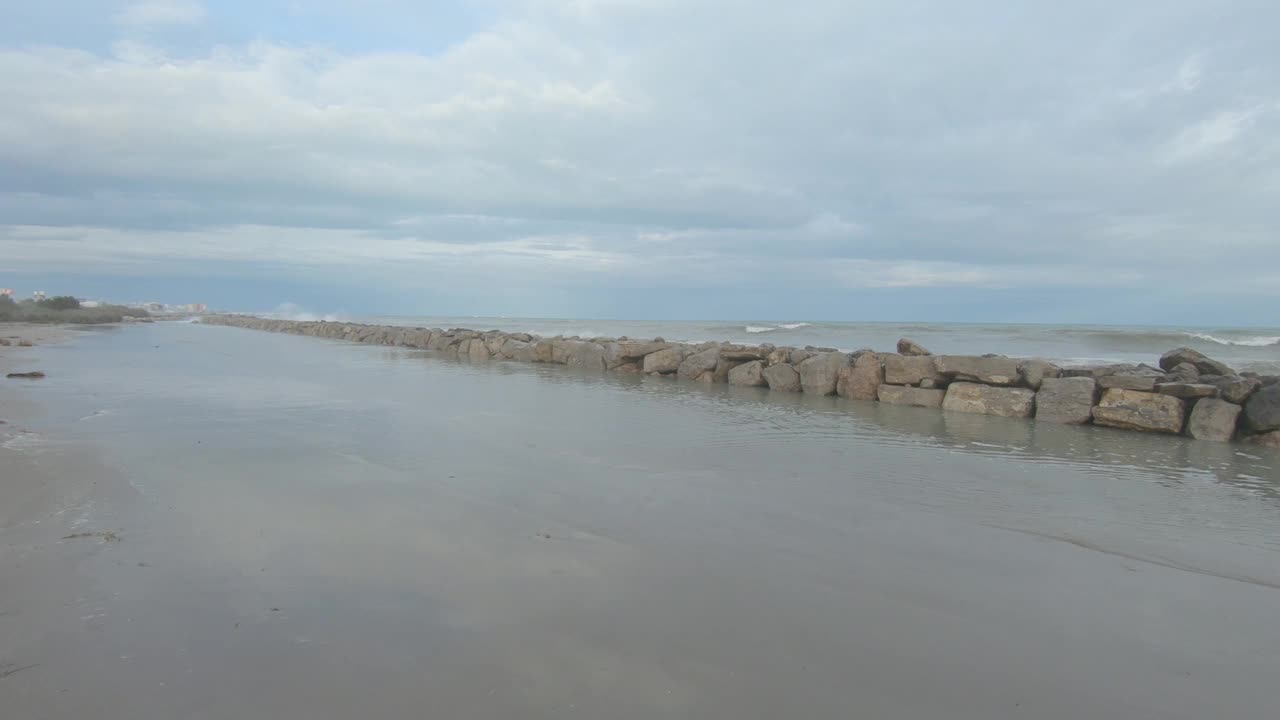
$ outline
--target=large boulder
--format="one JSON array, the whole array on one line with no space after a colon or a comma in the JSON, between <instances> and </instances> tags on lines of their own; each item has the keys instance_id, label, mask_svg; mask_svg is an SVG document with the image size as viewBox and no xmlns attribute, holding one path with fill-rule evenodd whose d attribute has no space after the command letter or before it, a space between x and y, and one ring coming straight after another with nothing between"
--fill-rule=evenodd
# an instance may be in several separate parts
<instances>
[{"instance_id":1,"label":"large boulder","mask_svg":"<svg viewBox=\"0 0 1280 720\"><path fill-rule=\"evenodd\" d=\"M1263 387L1250 396L1244 407L1244 419L1250 433L1257 434L1280 430L1280 384L1271 384Z\"/></svg>"},{"instance_id":2,"label":"large boulder","mask_svg":"<svg viewBox=\"0 0 1280 720\"><path fill-rule=\"evenodd\" d=\"M1234 370L1223 363L1216 361L1193 349L1185 347L1181 347L1169 351L1162 355L1159 361L1160 367L1166 371L1170 371L1180 364L1186 363L1195 367L1200 374L1223 375L1235 375Z\"/></svg>"},{"instance_id":3,"label":"large boulder","mask_svg":"<svg viewBox=\"0 0 1280 720\"><path fill-rule=\"evenodd\" d=\"M850 399L874 401L878 399L878 388L884 381L883 369L879 356L874 353L864 353L857 356L852 367L842 368L837 383L837 394Z\"/></svg>"},{"instance_id":4,"label":"large boulder","mask_svg":"<svg viewBox=\"0 0 1280 720\"><path fill-rule=\"evenodd\" d=\"M1222 399L1238 405L1243 405L1251 394L1263 384L1257 377L1202 375L1197 382L1212 385L1218 389Z\"/></svg>"},{"instance_id":5,"label":"large boulder","mask_svg":"<svg viewBox=\"0 0 1280 720\"><path fill-rule=\"evenodd\" d=\"M554 344L552 340L546 339L541 339L535 345L535 362L544 363L549 363L553 362L554 352Z\"/></svg>"},{"instance_id":6,"label":"large boulder","mask_svg":"<svg viewBox=\"0 0 1280 720\"><path fill-rule=\"evenodd\" d=\"M840 371L851 366L851 359L848 354L837 352L828 352L816 355L806 360L799 366L798 371L800 375L802 388L805 393L820 395L830 395L835 394Z\"/></svg>"},{"instance_id":7,"label":"large boulder","mask_svg":"<svg viewBox=\"0 0 1280 720\"><path fill-rule=\"evenodd\" d=\"M897 353L904 356L930 356L932 353L917 343L906 338L900 338L897 343Z\"/></svg>"},{"instance_id":8,"label":"large boulder","mask_svg":"<svg viewBox=\"0 0 1280 720\"><path fill-rule=\"evenodd\" d=\"M1238 417L1243 410L1239 405L1215 398L1204 398L1196 402L1192 409L1187 425L1187 434L1196 439L1215 441L1230 441L1236 432Z\"/></svg>"},{"instance_id":9,"label":"large boulder","mask_svg":"<svg viewBox=\"0 0 1280 720\"><path fill-rule=\"evenodd\" d=\"M1057 365L1042 359L1026 359L1019 364L1019 373L1023 384L1035 390L1039 390L1044 379L1061 377L1062 369Z\"/></svg>"},{"instance_id":10,"label":"large boulder","mask_svg":"<svg viewBox=\"0 0 1280 720\"><path fill-rule=\"evenodd\" d=\"M763 386L768 385L763 374L765 368L763 362L759 360L754 360L735 367L728 372L728 384L742 386Z\"/></svg>"},{"instance_id":11,"label":"large boulder","mask_svg":"<svg viewBox=\"0 0 1280 720\"><path fill-rule=\"evenodd\" d=\"M1155 385L1156 392L1188 400L1193 400L1201 398L1213 398L1219 396L1219 389L1213 385L1198 383L1170 382Z\"/></svg>"},{"instance_id":12,"label":"large boulder","mask_svg":"<svg viewBox=\"0 0 1280 720\"><path fill-rule=\"evenodd\" d=\"M1036 407L1035 418L1040 421L1069 424L1087 424L1092 419L1092 410L1097 398L1097 381L1089 377L1072 377L1068 378L1044 378L1036 397Z\"/></svg>"},{"instance_id":13,"label":"large boulder","mask_svg":"<svg viewBox=\"0 0 1280 720\"><path fill-rule=\"evenodd\" d=\"M744 362L754 360L763 360L768 354L763 347L755 346L746 346L732 345L720 348L720 358L727 360L735 360Z\"/></svg>"},{"instance_id":14,"label":"large boulder","mask_svg":"<svg viewBox=\"0 0 1280 720\"><path fill-rule=\"evenodd\" d=\"M690 351L686 346L674 346L645 355L643 359L644 372L658 374L666 374L675 373Z\"/></svg>"},{"instance_id":15,"label":"large boulder","mask_svg":"<svg viewBox=\"0 0 1280 720\"><path fill-rule=\"evenodd\" d=\"M1029 389L1021 388L995 387L981 384L965 382L955 382L948 387L943 403L942 408L947 411L990 415L1006 417L1031 417L1035 406L1035 392Z\"/></svg>"},{"instance_id":16,"label":"large boulder","mask_svg":"<svg viewBox=\"0 0 1280 720\"><path fill-rule=\"evenodd\" d=\"M906 356L899 354L885 354L883 358L884 368L884 382L896 385L912 385L919 386L925 380L931 380L935 386L945 384L947 378L939 372L934 363L934 358L926 356Z\"/></svg>"},{"instance_id":17,"label":"large boulder","mask_svg":"<svg viewBox=\"0 0 1280 720\"><path fill-rule=\"evenodd\" d=\"M1141 376L1137 375L1120 374L1116 375L1106 375L1097 379L1098 387L1104 390L1109 389L1121 389L1148 392L1154 392L1157 379L1164 378L1163 374L1159 377L1148 375Z\"/></svg>"},{"instance_id":18,"label":"large boulder","mask_svg":"<svg viewBox=\"0 0 1280 720\"><path fill-rule=\"evenodd\" d=\"M933 408L941 408L944 400L946 391L938 389L931 389L883 384L878 387L878 400L883 403L894 405Z\"/></svg>"},{"instance_id":19,"label":"large boulder","mask_svg":"<svg viewBox=\"0 0 1280 720\"><path fill-rule=\"evenodd\" d=\"M946 377L961 381L978 382L990 385L1008 386L1017 384L1020 378L1017 361L1004 356L936 356L934 360L937 371Z\"/></svg>"},{"instance_id":20,"label":"large boulder","mask_svg":"<svg viewBox=\"0 0 1280 720\"><path fill-rule=\"evenodd\" d=\"M766 368L763 372L763 376L771 390L790 392L800 392L802 388L800 375L791 364L782 363Z\"/></svg>"},{"instance_id":21,"label":"large boulder","mask_svg":"<svg viewBox=\"0 0 1280 720\"><path fill-rule=\"evenodd\" d=\"M1200 372L1196 366L1190 363L1183 362L1176 365L1171 368L1168 373L1169 378L1174 381L1191 382L1197 382L1200 375Z\"/></svg>"},{"instance_id":22,"label":"large boulder","mask_svg":"<svg viewBox=\"0 0 1280 720\"><path fill-rule=\"evenodd\" d=\"M571 367L578 367L593 370L602 370L606 368L604 347L597 343L585 341L567 341L565 345L565 355L564 364Z\"/></svg>"},{"instance_id":23,"label":"large boulder","mask_svg":"<svg viewBox=\"0 0 1280 720\"><path fill-rule=\"evenodd\" d=\"M794 366L798 366L814 354L813 352L807 349L794 349L790 351L788 362Z\"/></svg>"},{"instance_id":24,"label":"large boulder","mask_svg":"<svg viewBox=\"0 0 1280 720\"><path fill-rule=\"evenodd\" d=\"M703 374L707 375L705 381L710 382L716 367L720 360L719 353L719 348L711 348L690 355L682 361L677 370L677 376L682 379L689 380L703 380Z\"/></svg>"},{"instance_id":25,"label":"large boulder","mask_svg":"<svg viewBox=\"0 0 1280 720\"><path fill-rule=\"evenodd\" d=\"M512 338L508 338L503 344L500 350L501 356L512 360L522 362L536 362L536 355L533 344Z\"/></svg>"},{"instance_id":26,"label":"large boulder","mask_svg":"<svg viewBox=\"0 0 1280 720\"><path fill-rule=\"evenodd\" d=\"M478 362L490 359L490 352L483 338L474 338L469 341L469 346L468 353L470 360Z\"/></svg>"},{"instance_id":27,"label":"large boulder","mask_svg":"<svg viewBox=\"0 0 1280 720\"><path fill-rule=\"evenodd\" d=\"M790 359L791 348L776 348L770 352L766 358L766 366L772 366L780 364L789 363Z\"/></svg>"},{"instance_id":28,"label":"large boulder","mask_svg":"<svg viewBox=\"0 0 1280 720\"><path fill-rule=\"evenodd\" d=\"M1104 392L1100 401L1093 411L1094 424L1143 431L1178 433L1182 432L1186 406L1182 399L1168 395L1119 389L1109 389Z\"/></svg>"},{"instance_id":29,"label":"large boulder","mask_svg":"<svg viewBox=\"0 0 1280 720\"><path fill-rule=\"evenodd\" d=\"M620 341L605 344L605 358L607 369L614 369L623 365L642 362L645 356L671 347L670 343L660 342L648 342Z\"/></svg>"}]
</instances>

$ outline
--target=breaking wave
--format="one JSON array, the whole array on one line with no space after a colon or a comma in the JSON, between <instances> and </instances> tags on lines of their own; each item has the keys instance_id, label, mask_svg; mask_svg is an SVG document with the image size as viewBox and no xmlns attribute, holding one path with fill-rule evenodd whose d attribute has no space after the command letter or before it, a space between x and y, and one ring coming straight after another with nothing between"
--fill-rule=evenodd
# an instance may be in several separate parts
<instances>
[{"instance_id":1,"label":"breaking wave","mask_svg":"<svg viewBox=\"0 0 1280 720\"><path fill-rule=\"evenodd\" d=\"M1255 336L1233 339L1225 339L1214 336L1210 334L1190 332L1185 334L1189 337L1226 346L1263 347L1280 345L1280 336Z\"/></svg>"},{"instance_id":2,"label":"breaking wave","mask_svg":"<svg viewBox=\"0 0 1280 720\"><path fill-rule=\"evenodd\" d=\"M322 321L329 322L343 322L344 318L336 314L318 314L307 311L299 305L292 303L282 303L269 313L261 313L265 317L276 319L310 322Z\"/></svg>"},{"instance_id":3,"label":"breaking wave","mask_svg":"<svg viewBox=\"0 0 1280 720\"><path fill-rule=\"evenodd\" d=\"M764 326L748 325L744 328L747 333L757 334L762 333L773 332L779 330L793 330L811 326L811 323L801 322L799 323L790 323L780 324L776 326Z\"/></svg>"}]
</instances>

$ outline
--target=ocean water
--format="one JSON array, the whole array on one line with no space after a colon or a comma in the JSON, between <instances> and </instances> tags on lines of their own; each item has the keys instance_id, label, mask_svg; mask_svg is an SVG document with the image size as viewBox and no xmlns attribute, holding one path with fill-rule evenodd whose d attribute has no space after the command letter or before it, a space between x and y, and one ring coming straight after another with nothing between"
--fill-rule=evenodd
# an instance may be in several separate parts
<instances>
[{"instance_id":1,"label":"ocean water","mask_svg":"<svg viewBox=\"0 0 1280 720\"><path fill-rule=\"evenodd\" d=\"M119 542L57 546L76 557L37 623L32 613L0 614L0 666L30 668L0 681L0 706L15 717L80 718L727 718L1264 718L1280 703L1275 679L1280 663L1280 454L1269 450L1083 427L1069 427L655 378L582 373L558 366L448 360L416 351L196 324L160 323L83 332L67 345L34 348L30 363L48 372L46 381L13 386L44 413L23 421L30 441L18 449L46 465L72 444L101 454L101 484L117 477L122 489L67 513L78 530L114 530ZM41 546L1 536L33 563Z\"/></svg>"},{"instance_id":2,"label":"ocean water","mask_svg":"<svg viewBox=\"0 0 1280 720\"><path fill-rule=\"evenodd\" d=\"M937 354L1001 354L1017 357L1040 357L1068 364L1153 362L1172 347L1191 347L1240 369L1268 374L1280 373L1280 328L1148 327L1006 324L791 322L740 321L736 322L591 320L434 316L326 316L330 319L381 324L527 332L544 336L622 336L698 342L712 340L744 343L828 347L850 351L865 348L891 352L900 337L913 339ZM283 313L274 316L301 319L326 319L305 313Z\"/></svg>"}]
</instances>

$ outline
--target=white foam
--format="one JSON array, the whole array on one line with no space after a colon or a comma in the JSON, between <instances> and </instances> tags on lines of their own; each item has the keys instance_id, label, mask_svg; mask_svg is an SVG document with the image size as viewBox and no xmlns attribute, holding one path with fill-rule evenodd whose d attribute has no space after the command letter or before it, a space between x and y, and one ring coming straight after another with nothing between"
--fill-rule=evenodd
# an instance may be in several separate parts
<instances>
[{"instance_id":1,"label":"white foam","mask_svg":"<svg viewBox=\"0 0 1280 720\"><path fill-rule=\"evenodd\" d=\"M770 332L777 330L778 328L771 326L755 326L749 325L745 327L745 332L754 334Z\"/></svg>"},{"instance_id":2,"label":"white foam","mask_svg":"<svg viewBox=\"0 0 1280 720\"><path fill-rule=\"evenodd\" d=\"M798 323L783 324L779 326L782 328L788 330L792 330L804 327L808 327L811 326L811 323L802 322Z\"/></svg>"},{"instance_id":3,"label":"white foam","mask_svg":"<svg viewBox=\"0 0 1280 720\"><path fill-rule=\"evenodd\" d=\"M1186 334L1190 337L1217 344L1231 346L1262 347L1280 345L1280 336L1255 336L1232 340L1228 339L1219 338L1209 334L1191 332Z\"/></svg>"}]
</instances>

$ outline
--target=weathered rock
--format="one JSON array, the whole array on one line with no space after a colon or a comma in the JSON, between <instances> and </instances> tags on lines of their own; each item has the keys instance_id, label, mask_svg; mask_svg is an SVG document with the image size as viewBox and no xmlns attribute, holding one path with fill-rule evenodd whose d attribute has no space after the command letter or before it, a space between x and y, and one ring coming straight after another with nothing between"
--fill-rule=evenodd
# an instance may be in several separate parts
<instances>
[{"instance_id":1,"label":"weathered rock","mask_svg":"<svg viewBox=\"0 0 1280 720\"><path fill-rule=\"evenodd\" d=\"M1103 389L1121 389L1148 392L1154 392L1157 377L1149 376L1121 375L1107 375L1097 379L1098 386ZM1159 377L1164 378L1163 374Z\"/></svg>"},{"instance_id":2,"label":"weathered rock","mask_svg":"<svg viewBox=\"0 0 1280 720\"><path fill-rule=\"evenodd\" d=\"M1193 349L1185 347L1181 347L1169 351L1162 355L1159 361L1160 368L1170 372L1180 364L1186 363L1195 367L1199 374L1226 375L1235 375L1234 370L1223 363L1216 361Z\"/></svg>"},{"instance_id":3,"label":"weathered rock","mask_svg":"<svg viewBox=\"0 0 1280 720\"><path fill-rule=\"evenodd\" d=\"M1271 384L1263 387L1251 395L1244 407L1244 419L1247 427L1251 433L1258 434L1280 430L1280 384Z\"/></svg>"},{"instance_id":4,"label":"weathered rock","mask_svg":"<svg viewBox=\"0 0 1280 720\"><path fill-rule=\"evenodd\" d=\"M930 356L932 353L917 343L906 338L901 338L897 343L897 353L904 356Z\"/></svg>"},{"instance_id":5,"label":"weathered rock","mask_svg":"<svg viewBox=\"0 0 1280 720\"><path fill-rule=\"evenodd\" d=\"M1222 399L1238 405L1243 405L1251 394L1261 386L1261 381L1257 377L1229 376L1203 375L1197 380L1201 383L1213 385L1218 389Z\"/></svg>"},{"instance_id":6,"label":"weathered rock","mask_svg":"<svg viewBox=\"0 0 1280 720\"><path fill-rule=\"evenodd\" d=\"M510 337L503 345L501 349L501 353L504 357L521 362L536 362L536 352L533 344L521 341Z\"/></svg>"},{"instance_id":7,"label":"weathered rock","mask_svg":"<svg viewBox=\"0 0 1280 720\"><path fill-rule=\"evenodd\" d=\"M713 374L719 361L719 348L711 348L687 356L678 367L677 376L682 379L689 380L700 380L704 373ZM710 382L710 376L706 381Z\"/></svg>"},{"instance_id":8,"label":"weathered rock","mask_svg":"<svg viewBox=\"0 0 1280 720\"><path fill-rule=\"evenodd\" d=\"M771 390L790 392L800 392L802 388L799 374L792 365L784 363L768 367L762 373L765 380Z\"/></svg>"},{"instance_id":9,"label":"weathered rock","mask_svg":"<svg viewBox=\"0 0 1280 720\"><path fill-rule=\"evenodd\" d=\"M1251 444L1273 448L1280 448L1280 431L1274 431L1247 437L1245 441Z\"/></svg>"},{"instance_id":10,"label":"weathered rock","mask_svg":"<svg viewBox=\"0 0 1280 720\"><path fill-rule=\"evenodd\" d=\"M767 385L764 375L764 363L759 360L753 360L738 366L728 372L728 384L742 386L763 386Z\"/></svg>"},{"instance_id":11,"label":"weathered rock","mask_svg":"<svg viewBox=\"0 0 1280 720\"><path fill-rule=\"evenodd\" d=\"M1155 389L1158 393L1189 400L1204 398L1213 398L1219 396L1219 390L1215 386L1206 384L1177 382L1157 384Z\"/></svg>"},{"instance_id":12,"label":"weathered rock","mask_svg":"<svg viewBox=\"0 0 1280 720\"><path fill-rule=\"evenodd\" d=\"M677 345L645 355L643 359L644 372L662 374L675 373L690 351L687 347Z\"/></svg>"},{"instance_id":13,"label":"weathered rock","mask_svg":"<svg viewBox=\"0 0 1280 720\"><path fill-rule=\"evenodd\" d=\"M1122 375L1141 377L1164 377L1163 371L1141 364L1109 364L1101 365L1069 366L1062 369L1061 377L1091 377L1098 379L1109 376Z\"/></svg>"},{"instance_id":14,"label":"weathered rock","mask_svg":"<svg viewBox=\"0 0 1280 720\"><path fill-rule=\"evenodd\" d=\"M923 380L931 380L935 385L945 383L946 377L939 372L935 366L934 358L926 356L906 356L899 354L885 354L883 358L884 368L884 383L899 385L920 385Z\"/></svg>"},{"instance_id":15,"label":"weathered rock","mask_svg":"<svg viewBox=\"0 0 1280 720\"><path fill-rule=\"evenodd\" d=\"M1200 372L1195 365L1188 363L1180 363L1169 370L1168 374L1170 378L1177 381L1190 382L1194 382L1198 380Z\"/></svg>"},{"instance_id":16,"label":"weathered rock","mask_svg":"<svg viewBox=\"0 0 1280 720\"><path fill-rule=\"evenodd\" d=\"M771 366L790 362L789 361L791 350L790 348L779 348L770 352L766 359L766 365Z\"/></svg>"},{"instance_id":17,"label":"weathered rock","mask_svg":"<svg viewBox=\"0 0 1280 720\"><path fill-rule=\"evenodd\" d=\"M553 352L554 346L552 340L543 339L538 341L534 346L536 362L543 363L551 363L553 360Z\"/></svg>"},{"instance_id":18,"label":"weathered rock","mask_svg":"<svg viewBox=\"0 0 1280 720\"><path fill-rule=\"evenodd\" d=\"M1039 390L1044 379L1061 377L1062 371L1060 367L1050 362L1040 359L1030 359L1022 361L1019 365L1019 373L1023 384L1035 390Z\"/></svg>"},{"instance_id":19,"label":"weathered rock","mask_svg":"<svg viewBox=\"0 0 1280 720\"><path fill-rule=\"evenodd\" d=\"M473 338L470 342L468 352L469 356L472 361L483 361L490 359L490 354L487 346L484 340L480 338Z\"/></svg>"},{"instance_id":20,"label":"weathered rock","mask_svg":"<svg viewBox=\"0 0 1280 720\"><path fill-rule=\"evenodd\" d=\"M851 367L841 368L837 383L837 394L843 397L858 400L874 401L878 399L878 389L884 380L882 364L878 356L874 353L864 353L856 357Z\"/></svg>"},{"instance_id":21,"label":"weathered rock","mask_svg":"<svg viewBox=\"0 0 1280 720\"><path fill-rule=\"evenodd\" d=\"M794 366L798 366L810 357L811 357L815 354L811 351L806 349L795 349L790 352L789 359L789 363Z\"/></svg>"},{"instance_id":22,"label":"weathered rock","mask_svg":"<svg viewBox=\"0 0 1280 720\"><path fill-rule=\"evenodd\" d=\"M614 372L621 374L640 374L644 372L641 364L633 362L634 363L627 363L613 368Z\"/></svg>"},{"instance_id":23,"label":"weathered rock","mask_svg":"<svg viewBox=\"0 0 1280 720\"><path fill-rule=\"evenodd\" d=\"M934 408L941 408L945 397L945 391L938 389L927 389L905 386L883 384L878 387L878 398L880 402L893 405Z\"/></svg>"},{"instance_id":24,"label":"weathered rock","mask_svg":"<svg viewBox=\"0 0 1280 720\"><path fill-rule=\"evenodd\" d=\"M1185 405L1182 399L1167 395L1119 389L1109 389L1104 392L1098 406L1094 407L1093 415L1095 424L1136 430L1175 433L1182 431L1185 414Z\"/></svg>"},{"instance_id":25,"label":"weathered rock","mask_svg":"<svg viewBox=\"0 0 1280 720\"><path fill-rule=\"evenodd\" d=\"M1092 419L1092 410L1097 398L1097 381L1089 377L1072 377L1068 378L1044 378L1036 397L1036 407L1035 418L1040 421L1069 424L1087 424Z\"/></svg>"},{"instance_id":26,"label":"weathered rock","mask_svg":"<svg viewBox=\"0 0 1280 720\"><path fill-rule=\"evenodd\" d=\"M996 387L968 382L951 383L946 392L942 407L945 411L991 415L1005 417L1029 417L1033 414L1035 405L1035 392L1025 388Z\"/></svg>"},{"instance_id":27,"label":"weathered rock","mask_svg":"<svg viewBox=\"0 0 1280 720\"><path fill-rule=\"evenodd\" d=\"M594 342L584 341L566 341L564 345L564 364L570 367L577 367L592 370L605 370L605 355L603 346Z\"/></svg>"},{"instance_id":28,"label":"weathered rock","mask_svg":"<svg viewBox=\"0 0 1280 720\"><path fill-rule=\"evenodd\" d=\"M817 355L806 360L799 366L798 371L800 375L802 388L805 393L819 395L830 395L835 394L838 380L841 369L850 367L851 359L848 354L837 352L829 352Z\"/></svg>"},{"instance_id":29,"label":"weathered rock","mask_svg":"<svg viewBox=\"0 0 1280 720\"><path fill-rule=\"evenodd\" d=\"M605 361L608 369L613 369L625 364L642 362L645 356L658 351L667 349L671 347L669 343L647 342L619 341L605 345Z\"/></svg>"},{"instance_id":30,"label":"weathered rock","mask_svg":"<svg viewBox=\"0 0 1280 720\"><path fill-rule=\"evenodd\" d=\"M500 355L502 346L508 338L504 335L500 334L492 334L485 339L485 345L491 356L495 356Z\"/></svg>"},{"instance_id":31,"label":"weathered rock","mask_svg":"<svg viewBox=\"0 0 1280 720\"><path fill-rule=\"evenodd\" d=\"M763 348L756 346L725 346L720 349L720 354L721 358L728 360L748 361L753 360L763 360L768 354Z\"/></svg>"},{"instance_id":32,"label":"weathered rock","mask_svg":"<svg viewBox=\"0 0 1280 720\"><path fill-rule=\"evenodd\" d=\"M1214 398L1205 398L1197 401L1191 411L1187 427L1187 434L1196 439L1216 441L1230 441L1236 432L1238 417L1243 410L1239 405Z\"/></svg>"},{"instance_id":33,"label":"weathered rock","mask_svg":"<svg viewBox=\"0 0 1280 720\"><path fill-rule=\"evenodd\" d=\"M1019 380L1018 362L1010 358L1001 356L936 356L934 360L937 371L943 375L957 380L1004 386L1017 384Z\"/></svg>"}]
</instances>

